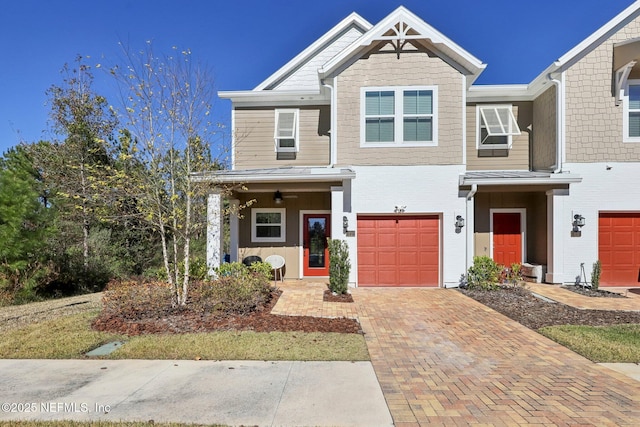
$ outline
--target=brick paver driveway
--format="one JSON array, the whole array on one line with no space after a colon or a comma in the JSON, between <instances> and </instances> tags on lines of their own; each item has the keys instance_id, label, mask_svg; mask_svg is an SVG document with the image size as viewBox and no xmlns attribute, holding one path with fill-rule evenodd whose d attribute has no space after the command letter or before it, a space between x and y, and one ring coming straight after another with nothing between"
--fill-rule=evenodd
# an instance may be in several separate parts
<instances>
[{"instance_id":1,"label":"brick paver driveway","mask_svg":"<svg viewBox=\"0 0 640 427\"><path fill-rule=\"evenodd\" d=\"M395 423L399 427L430 424L451 426L475 424L494 425L555 425L640 426L640 383L592 362L453 290L437 289L372 289L358 288L353 291L373 365Z\"/></svg>"}]
</instances>

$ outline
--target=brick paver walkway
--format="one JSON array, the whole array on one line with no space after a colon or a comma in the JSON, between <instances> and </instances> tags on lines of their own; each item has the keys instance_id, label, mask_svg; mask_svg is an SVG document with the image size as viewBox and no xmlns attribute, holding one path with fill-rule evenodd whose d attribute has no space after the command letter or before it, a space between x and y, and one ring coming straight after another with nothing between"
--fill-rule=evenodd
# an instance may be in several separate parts
<instances>
[{"instance_id":1,"label":"brick paver walkway","mask_svg":"<svg viewBox=\"0 0 640 427\"><path fill-rule=\"evenodd\" d=\"M526 285L531 291L549 298L555 301L578 308L583 309L612 310L640 311L640 295L635 294L622 289L611 289L611 290L624 295L626 294L627 298L595 298L581 295L556 285L540 284L527 283ZM600 288L604 290L610 290L606 288Z\"/></svg>"},{"instance_id":2,"label":"brick paver walkway","mask_svg":"<svg viewBox=\"0 0 640 427\"><path fill-rule=\"evenodd\" d=\"M439 289L383 289L359 288L354 290L355 308L363 328L374 368L396 426L401 427L429 425L479 425L504 426L525 425L640 426L640 383L623 375L591 362L498 313L453 290ZM321 298L322 285L305 284L305 288L320 288L316 291L297 289L302 301L295 297L295 287L283 286L291 298L285 301L291 315L308 314L318 309L308 299Z\"/></svg>"}]
</instances>

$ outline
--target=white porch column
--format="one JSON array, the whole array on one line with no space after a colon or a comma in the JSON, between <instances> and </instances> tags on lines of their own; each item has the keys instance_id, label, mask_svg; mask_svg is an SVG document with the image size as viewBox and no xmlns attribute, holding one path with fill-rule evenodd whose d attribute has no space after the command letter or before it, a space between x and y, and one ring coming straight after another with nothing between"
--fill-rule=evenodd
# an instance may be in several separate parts
<instances>
[{"instance_id":1,"label":"white porch column","mask_svg":"<svg viewBox=\"0 0 640 427\"><path fill-rule=\"evenodd\" d=\"M343 187L331 187L331 239L337 239L344 240L345 236L343 229L343 218L344 214L343 205Z\"/></svg>"},{"instance_id":2,"label":"white porch column","mask_svg":"<svg viewBox=\"0 0 640 427\"><path fill-rule=\"evenodd\" d=\"M207 240L206 244L207 254L207 265L209 275L214 275L214 270L220 266L221 260L222 236L223 233L221 209L222 205L221 201L223 197L218 193L212 193L208 195L207 204Z\"/></svg>"},{"instance_id":3,"label":"white porch column","mask_svg":"<svg viewBox=\"0 0 640 427\"><path fill-rule=\"evenodd\" d=\"M239 207L239 200L233 199L229 200L231 216L230 214L230 248L229 246L230 261L233 262L239 261L238 257L239 251L239 219L238 215Z\"/></svg>"},{"instance_id":4,"label":"white porch column","mask_svg":"<svg viewBox=\"0 0 640 427\"><path fill-rule=\"evenodd\" d=\"M465 222L466 242L465 246L466 252L466 259L465 266L467 270L463 273L467 274L468 269L473 265L473 260L475 253L475 199L474 194L467 196L466 203L466 215Z\"/></svg>"},{"instance_id":5,"label":"white porch column","mask_svg":"<svg viewBox=\"0 0 640 427\"><path fill-rule=\"evenodd\" d=\"M546 192L547 198L547 272L545 276L545 282L550 283L562 283L565 281L563 268L564 264L564 242L563 233L569 233L569 226L566 221L564 213L564 204L565 200L564 196L568 195L568 190L562 189L554 189Z\"/></svg>"},{"instance_id":6,"label":"white porch column","mask_svg":"<svg viewBox=\"0 0 640 427\"><path fill-rule=\"evenodd\" d=\"M350 198L349 189L348 187L345 194L345 188L341 186L339 187L331 187L331 239L338 239L346 241L349 247L349 259L351 264L351 268L349 278L349 286L355 286L357 278L357 241L355 236L355 232L357 224L357 217L351 212L345 211L345 197ZM349 234L345 233L343 223L345 216L348 223L348 228ZM347 198L347 203L351 203L350 202Z\"/></svg>"}]
</instances>

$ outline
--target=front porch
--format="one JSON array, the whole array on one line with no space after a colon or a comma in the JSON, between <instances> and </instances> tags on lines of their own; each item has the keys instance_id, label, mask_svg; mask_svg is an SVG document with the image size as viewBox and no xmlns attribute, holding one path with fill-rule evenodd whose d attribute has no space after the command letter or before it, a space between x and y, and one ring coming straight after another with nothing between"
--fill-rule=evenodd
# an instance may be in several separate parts
<instances>
[{"instance_id":1,"label":"front porch","mask_svg":"<svg viewBox=\"0 0 640 427\"><path fill-rule=\"evenodd\" d=\"M325 168L288 168L235 171L219 171L194 177L197 181L213 183L215 190L208 196L207 263L210 272L217 268L227 254L230 261L242 261L248 257L259 257L262 261L272 254L282 256L285 261L285 279L297 279L319 277L328 277L328 261L327 238L345 238L344 219L350 209L350 183L356 174L349 169ZM228 228L223 224L226 215Z\"/></svg>"},{"instance_id":2,"label":"front porch","mask_svg":"<svg viewBox=\"0 0 640 427\"><path fill-rule=\"evenodd\" d=\"M542 266L542 281L548 283L562 283L574 280L563 273L564 242L567 235L572 232L570 218L564 218L564 202L570 191L570 185L581 181L580 177L567 173L536 172L526 171L493 171L489 172L469 172L460 178L461 191L467 187L467 215L472 221L467 232L471 256L488 256L501 265L509 266L514 263Z\"/></svg>"}]
</instances>

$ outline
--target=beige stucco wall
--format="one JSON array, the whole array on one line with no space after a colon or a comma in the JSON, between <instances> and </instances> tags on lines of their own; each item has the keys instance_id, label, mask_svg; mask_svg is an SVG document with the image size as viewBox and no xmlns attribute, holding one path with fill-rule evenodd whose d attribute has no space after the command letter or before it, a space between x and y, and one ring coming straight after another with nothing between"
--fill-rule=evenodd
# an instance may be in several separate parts
<instances>
[{"instance_id":1,"label":"beige stucco wall","mask_svg":"<svg viewBox=\"0 0 640 427\"><path fill-rule=\"evenodd\" d=\"M557 91L555 85L551 85L548 89L535 99L533 103L532 151L531 153L533 170L543 170L550 169L556 162L556 136L557 132L556 119L556 95Z\"/></svg>"},{"instance_id":2,"label":"beige stucco wall","mask_svg":"<svg viewBox=\"0 0 640 427\"><path fill-rule=\"evenodd\" d=\"M567 70L566 77L566 162L611 162L640 161L640 143L623 143L623 105L616 106L612 90L613 44L640 37L640 18L636 18Z\"/></svg>"},{"instance_id":3,"label":"beige stucco wall","mask_svg":"<svg viewBox=\"0 0 640 427\"><path fill-rule=\"evenodd\" d=\"M272 192L266 193L238 193L238 200L243 206L247 201L256 200L251 206L241 211L242 217L239 221L239 260L250 255L258 255L263 259L272 254L284 256L286 264L286 278L300 278L300 210L330 211L331 207L330 200L331 196L329 192L315 193L301 193L295 194L287 193L287 196L297 196L293 198L285 197L283 205L275 205ZM286 208L286 241L281 243L251 243L251 208Z\"/></svg>"},{"instance_id":4,"label":"beige stucco wall","mask_svg":"<svg viewBox=\"0 0 640 427\"><path fill-rule=\"evenodd\" d=\"M235 109L235 133L234 137L235 161L235 169L246 169L291 166L326 166L329 162L330 140L329 136L330 122L330 106L319 106L315 107L300 107L299 130L299 150L295 160L277 160L274 142L275 116L275 108L264 109L252 108Z\"/></svg>"},{"instance_id":5,"label":"beige stucco wall","mask_svg":"<svg viewBox=\"0 0 640 427\"><path fill-rule=\"evenodd\" d=\"M475 246L475 256L490 256L490 209L506 208L517 209L526 209L526 230L525 234L526 244L526 261L531 263L547 265L547 245L546 196L544 191L524 191L506 191L478 192L475 197L475 214L474 218L475 224L474 242Z\"/></svg>"},{"instance_id":6,"label":"beige stucco wall","mask_svg":"<svg viewBox=\"0 0 640 427\"><path fill-rule=\"evenodd\" d=\"M337 78L338 134L338 164L343 165L449 165L462 163L462 122L463 107L462 100L463 78L461 74L441 59L423 52L415 51L400 54L399 58L392 52L379 53L375 52L358 60L342 72ZM415 85L438 86L438 145L431 147L417 147L365 148L360 148L360 99L362 87L387 86L417 86Z\"/></svg>"},{"instance_id":7,"label":"beige stucco wall","mask_svg":"<svg viewBox=\"0 0 640 427\"><path fill-rule=\"evenodd\" d=\"M531 129L533 118L533 104L530 102L517 102L511 103L512 110L522 134L512 137L512 146L510 150L478 150L476 141L478 129L477 112L476 104L468 104L466 109L467 115L467 170L529 170L529 160L530 134L529 129Z\"/></svg>"}]
</instances>

